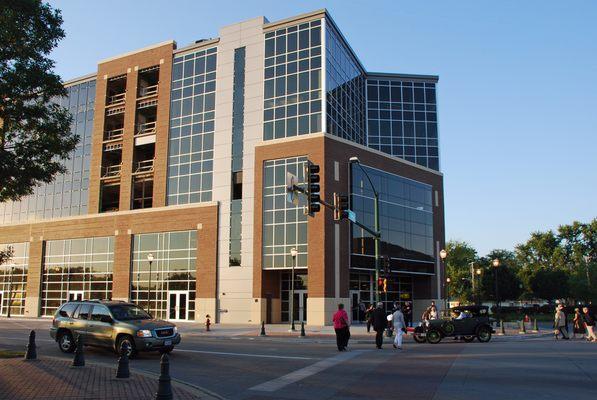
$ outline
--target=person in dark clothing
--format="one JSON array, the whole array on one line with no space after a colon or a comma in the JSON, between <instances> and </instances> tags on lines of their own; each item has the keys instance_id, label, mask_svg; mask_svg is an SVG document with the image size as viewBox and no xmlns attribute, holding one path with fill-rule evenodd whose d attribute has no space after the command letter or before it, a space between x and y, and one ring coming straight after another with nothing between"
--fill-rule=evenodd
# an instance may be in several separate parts
<instances>
[{"instance_id":1,"label":"person in dark clothing","mask_svg":"<svg viewBox=\"0 0 597 400\"><path fill-rule=\"evenodd\" d=\"M385 329L387 325L387 319L385 311L383 309L383 303L379 302L376 308L373 313L373 327L376 333L376 346L378 349L382 349L383 339L383 334Z\"/></svg>"},{"instance_id":2,"label":"person in dark clothing","mask_svg":"<svg viewBox=\"0 0 597 400\"><path fill-rule=\"evenodd\" d=\"M405 304L403 312L406 325L408 326L406 327L412 327L412 306L410 301L407 301Z\"/></svg>"},{"instance_id":3,"label":"person in dark clothing","mask_svg":"<svg viewBox=\"0 0 597 400\"><path fill-rule=\"evenodd\" d=\"M593 342L597 341L597 336L594 331L596 322L595 320L595 316L591 314L589 309L586 305L583 308L582 318L587 331L587 340Z\"/></svg>"}]
</instances>

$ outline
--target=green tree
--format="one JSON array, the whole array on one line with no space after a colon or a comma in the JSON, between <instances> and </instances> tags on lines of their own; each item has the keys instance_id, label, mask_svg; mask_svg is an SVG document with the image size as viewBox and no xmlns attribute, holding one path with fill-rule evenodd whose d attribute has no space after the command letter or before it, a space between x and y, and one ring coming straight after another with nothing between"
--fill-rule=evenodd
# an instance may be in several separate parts
<instances>
[{"instance_id":1,"label":"green tree","mask_svg":"<svg viewBox=\"0 0 597 400\"><path fill-rule=\"evenodd\" d=\"M446 271L446 278L450 278L450 282L447 287L450 300L466 303L473 301L473 296L470 276L470 263L475 261L477 257L477 252L470 244L460 241L451 240L446 245L447 256L445 261Z\"/></svg>"},{"instance_id":2,"label":"green tree","mask_svg":"<svg viewBox=\"0 0 597 400\"><path fill-rule=\"evenodd\" d=\"M71 117L67 110L56 103L55 99L67 95L58 75L53 72L54 63L48 56L64 36L61 13L39 0L3 0L0 8L0 201L17 200L23 196L31 193L34 188L41 183L50 183L57 174L65 171L63 163L77 144L78 138L70 129Z\"/></svg>"},{"instance_id":3,"label":"green tree","mask_svg":"<svg viewBox=\"0 0 597 400\"><path fill-rule=\"evenodd\" d=\"M541 268L529 278L529 284L535 298L545 299L546 300L551 301L556 299L567 298L569 294L569 288L568 284L569 280L569 273L561 269L555 269Z\"/></svg>"},{"instance_id":4,"label":"green tree","mask_svg":"<svg viewBox=\"0 0 597 400\"><path fill-rule=\"evenodd\" d=\"M517 300L523 292L522 283L518 276L519 266L515 253L511 251L502 249L497 249L491 251L487 256L479 258L477 263L482 269L480 289L482 299L496 301L495 282L495 277L497 272L498 288L498 301L502 302L505 300ZM495 258L500 261L498 267L493 267L492 262Z\"/></svg>"}]
</instances>

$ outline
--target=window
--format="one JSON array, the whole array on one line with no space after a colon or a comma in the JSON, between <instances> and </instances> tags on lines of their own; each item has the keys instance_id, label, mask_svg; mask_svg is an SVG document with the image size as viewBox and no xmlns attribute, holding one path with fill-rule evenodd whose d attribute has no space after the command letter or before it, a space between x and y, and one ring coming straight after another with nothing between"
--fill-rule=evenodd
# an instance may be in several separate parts
<instances>
[{"instance_id":1,"label":"window","mask_svg":"<svg viewBox=\"0 0 597 400\"><path fill-rule=\"evenodd\" d=\"M79 304L75 303L66 303L59 311L59 315L63 317L72 317L75 313L75 311Z\"/></svg>"},{"instance_id":2,"label":"window","mask_svg":"<svg viewBox=\"0 0 597 400\"><path fill-rule=\"evenodd\" d=\"M9 261L0 265L0 293L4 293L4 296L0 296L0 310L3 316L7 314L10 304L11 315L24 315L25 311L29 255L29 242L22 243L0 244L0 250L6 250L9 248L13 248L13 255ZM12 293L10 299L8 293Z\"/></svg>"},{"instance_id":3,"label":"window","mask_svg":"<svg viewBox=\"0 0 597 400\"><path fill-rule=\"evenodd\" d=\"M82 304L78 309L76 314L74 318L78 319L85 320L89 319L89 314L91 310L91 305L87 304Z\"/></svg>"},{"instance_id":4,"label":"window","mask_svg":"<svg viewBox=\"0 0 597 400\"><path fill-rule=\"evenodd\" d=\"M91 316L91 320L100 322L102 321L102 317L111 317L110 313L107 308L108 307L95 305L94 304Z\"/></svg>"}]
</instances>

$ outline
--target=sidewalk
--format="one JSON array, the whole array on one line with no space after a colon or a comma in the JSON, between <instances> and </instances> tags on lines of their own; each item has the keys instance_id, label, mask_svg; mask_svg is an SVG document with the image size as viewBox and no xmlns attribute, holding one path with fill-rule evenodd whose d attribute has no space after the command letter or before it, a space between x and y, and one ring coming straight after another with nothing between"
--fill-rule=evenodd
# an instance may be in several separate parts
<instances>
[{"instance_id":1,"label":"sidewalk","mask_svg":"<svg viewBox=\"0 0 597 400\"><path fill-rule=\"evenodd\" d=\"M145 373L141 374L131 371L131 377L127 379L115 379L116 372L115 368L99 364L87 363L85 367L79 368L70 368L71 361L43 357L36 361L24 361L20 359L0 359L0 398L10 400L91 399L112 399L116 400L137 399L154 399L158 383L158 377ZM175 399L187 400L196 399L206 400L218 399L194 387L172 381L172 388Z\"/></svg>"}]
</instances>

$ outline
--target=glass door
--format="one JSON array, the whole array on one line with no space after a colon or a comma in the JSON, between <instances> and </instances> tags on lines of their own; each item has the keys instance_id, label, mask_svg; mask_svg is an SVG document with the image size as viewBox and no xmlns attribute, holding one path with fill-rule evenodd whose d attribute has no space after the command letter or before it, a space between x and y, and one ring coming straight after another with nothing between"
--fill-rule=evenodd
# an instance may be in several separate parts
<instances>
[{"instance_id":1,"label":"glass door","mask_svg":"<svg viewBox=\"0 0 597 400\"><path fill-rule=\"evenodd\" d=\"M68 294L68 301L82 301L83 299L84 291L69 291Z\"/></svg>"},{"instance_id":2,"label":"glass door","mask_svg":"<svg viewBox=\"0 0 597 400\"><path fill-rule=\"evenodd\" d=\"M360 320L359 314L360 292L357 290L351 290L350 293L350 309L351 321L356 322Z\"/></svg>"},{"instance_id":3,"label":"glass door","mask_svg":"<svg viewBox=\"0 0 597 400\"><path fill-rule=\"evenodd\" d=\"M168 291L168 320L188 320L188 309L189 291Z\"/></svg>"},{"instance_id":4,"label":"glass door","mask_svg":"<svg viewBox=\"0 0 597 400\"><path fill-rule=\"evenodd\" d=\"M294 295L293 307L294 315L294 321L298 323L302 322L306 322L307 312L307 290L295 290Z\"/></svg>"},{"instance_id":5,"label":"glass door","mask_svg":"<svg viewBox=\"0 0 597 400\"><path fill-rule=\"evenodd\" d=\"M4 310L3 306L4 302L4 295L3 291L0 291L0 315L2 315Z\"/></svg>"}]
</instances>

